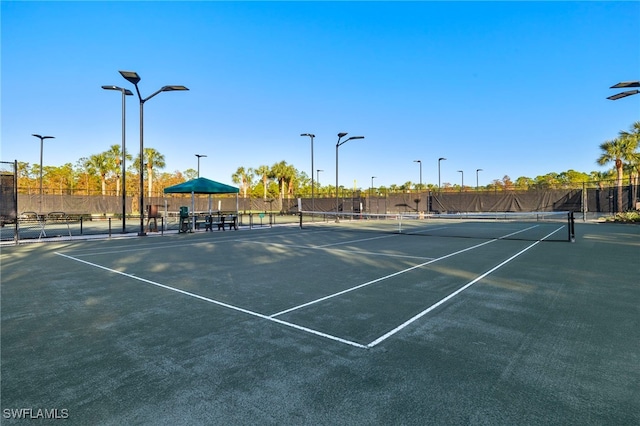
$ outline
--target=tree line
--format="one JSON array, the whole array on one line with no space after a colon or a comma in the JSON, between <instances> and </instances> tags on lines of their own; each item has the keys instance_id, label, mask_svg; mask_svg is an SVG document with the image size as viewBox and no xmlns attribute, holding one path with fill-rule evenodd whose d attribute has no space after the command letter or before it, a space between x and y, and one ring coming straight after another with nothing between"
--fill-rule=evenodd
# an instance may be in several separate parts
<instances>
[{"instance_id":1,"label":"tree line","mask_svg":"<svg viewBox=\"0 0 640 426\"><path fill-rule=\"evenodd\" d=\"M625 180L637 184L640 171L640 121L633 123L629 131L620 131L616 138L605 141L600 145L601 155L596 159L596 163L604 166L610 164L614 167L607 171L592 171L588 173L571 170L547 173L533 178L522 176L514 180L507 176L480 187L443 183L441 189L432 183L420 184L409 181L403 183L362 189L363 194L368 195L370 190L377 195L415 191L462 191L473 190L496 191L575 188L582 188L585 184L591 187L613 180L620 191ZM74 164L68 163L61 166L43 166L42 186L44 194L102 195L120 195L122 190L122 147L115 143L107 151L81 158ZM259 165L255 167L239 167L230 178L240 189L241 196L247 198L286 198L311 196L311 178L304 172L283 160L271 165ZM176 171L172 173L162 172L166 165L165 156L153 148L145 148L143 161L147 196L162 196L162 188L197 178L197 171L191 168L182 172ZM18 192L34 194L39 192L40 165L18 162ZM140 156L134 157L126 153L127 168L124 182L128 194L137 194L139 185ZM314 194L319 197L334 197L337 189L332 185L321 185L314 181ZM341 194L349 195L353 190L341 187Z\"/></svg>"}]
</instances>

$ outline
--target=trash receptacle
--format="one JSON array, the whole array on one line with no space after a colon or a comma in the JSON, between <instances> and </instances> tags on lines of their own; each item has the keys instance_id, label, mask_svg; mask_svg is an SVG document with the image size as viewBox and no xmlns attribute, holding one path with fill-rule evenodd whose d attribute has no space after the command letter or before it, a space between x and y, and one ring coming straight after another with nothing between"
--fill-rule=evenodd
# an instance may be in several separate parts
<instances>
[{"instance_id":1,"label":"trash receptacle","mask_svg":"<svg viewBox=\"0 0 640 426\"><path fill-rule=\"evenodd\" d=\"M180 223L179 232L188 232L189 230L190 223L189 222L189 214L188 207L186 206L181 206L180 209Z\"/></svg>"}]
</instances>

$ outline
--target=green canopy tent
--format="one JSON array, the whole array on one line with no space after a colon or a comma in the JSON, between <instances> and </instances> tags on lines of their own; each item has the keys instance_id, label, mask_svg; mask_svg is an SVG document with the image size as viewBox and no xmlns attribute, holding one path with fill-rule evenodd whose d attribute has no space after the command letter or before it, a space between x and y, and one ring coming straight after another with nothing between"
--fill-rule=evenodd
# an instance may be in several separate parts
<instances>
[{"instance_id":1,"label":"green canopy tent","mask_svg":"<svg viewBox=\"0 0 640 426\"><path fill-rule=\"evenodd\" d=\"M192 213L195 207L194 194L229 194L236 193L236 214L238 210L238 198L239 188L238 188L201 177L183 183L164 188L163 192L166 194L169 193L191 193L192 197ZM211 212L211 207L209 204L209 209ZM195 229L195 222L193 225ZM193 219L195 221L195 215Z\"/></svg>"}]
</instances>

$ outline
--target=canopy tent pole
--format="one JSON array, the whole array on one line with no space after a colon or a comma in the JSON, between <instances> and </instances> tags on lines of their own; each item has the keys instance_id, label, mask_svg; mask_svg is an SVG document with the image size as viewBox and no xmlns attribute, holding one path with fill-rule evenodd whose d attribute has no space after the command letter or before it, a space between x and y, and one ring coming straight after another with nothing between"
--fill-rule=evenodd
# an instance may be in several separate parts
<instances>
[{"instance_id":1,"label":"canopy tent pole","mask_svg":"<svg viewBox=\"0 0 640 426\"><path fill-rule=\"evenodd\" d=\"M192 230L194 230L196 222L195 209L195 194L209 194L209 214L213 214L212 207L212 194L227 194L236 193L236 216L238 210L239 202L238 200L239 188L217 182L204 178L198 178L183 183L164 188L163 192L166 194L173 193L180 193L184 194L191 193L192 199L192 222ZM218 200L218 213L220 213L221 207L221 200Z\"/></svg>"},{"instance_id":2,"label":"canopy tent pole","mask_svg":"<svg viewBox=\"0 0 640 426\"><path fill-rule=\"evenodd\" d=\"M196 223L195 208L194 191L191 192L192 210L192 227L191 229L193 233L195 230Z\"/></svg>"}]
</instances>

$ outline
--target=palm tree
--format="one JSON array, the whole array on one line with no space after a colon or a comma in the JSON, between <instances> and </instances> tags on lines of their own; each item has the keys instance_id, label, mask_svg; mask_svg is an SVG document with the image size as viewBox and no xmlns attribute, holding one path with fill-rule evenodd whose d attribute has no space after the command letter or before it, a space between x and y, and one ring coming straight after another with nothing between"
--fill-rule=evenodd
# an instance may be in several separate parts
<instances>
[{"instance_id":1,"label":"palm tree","mask_svg":"<svg viewBox=\"0 0 640 426\"><path fill-rule=\"evenodd\" d=\"M620 136L629 137L630 137L636 141L637 144L640 139L640 121L636 121L631 125L630 130L629 132L623 131L619 132Z\"/></svg>"},{"instance_id":2,"label":"palm tree","mask_svg":"<svg viewBox=\"0 0 640 426\"><path fill-rule=\"evenodd\" d=\"M632 198L635 202L638 198L637 192L640 178L640 152L637 151L640 149L640 121L636 121L632 125L629 132L623 131L620 132L620 137L626 139L631 146L635 146L635 152L633 156L628 159L627 169L630 176L630 181L634 190Z\"/></svg>"},{"instance_id":3,"label":"palm tree","mask_svg":"<svg viewBox=\"0 0 640 426\"><path fill-rule=\"evenodd\" d=\"M236 172L232 176L232 181L237 184L241 186L243 193L243 198L246 198L248 188L250 184L250 168L248 173L244 167L239 167Z\"/></svg>"},{"instance_id":4,"label":"palm tree","mask_svg":"<svg viewBox=\"0 0 640 426\"><path fill-rule=\"evenodd\" d=\"M592 171L589 176L591 180L596 182L599 189L602 190L604 189L604 185L605 181L610 180L610 173L607 171L604 172L600 171Z\"/></svg>"},{"instance_id":5,"label":"palm tree","mask_svg":"<svg viewBox=\"0 0 640 426\"><path fill-rule=\"evenodd\" d=\"M148 197L152 197L153 181L153 174L154 168L162 169L166 166L165 159L164 155L159 152L153 148L144 148L144 159L147 173L148 185ZM140 159L139 157L134 160L133 167L138 171L140 167Z\"/></svg>"},{"instance_id":6,"label":"palm tree","mask_svg":"<svg viewBox=\"0 0 640 426\"><path fill-rule=\"evenodd\" d=\"M304 184L304 179L306 178L306 174L302 173L299 173L297 169L292 165L287 165L287 173L286 177L287 183L287 197L289 200L299 186Z\"/></svg>"},{"instance_id":7,"label":"palm tree","mask_svg":"<svg viewBox=\"0 0 640 426\"><path fill-rule=\"evenodd\" d=\"M287 180L288 170L288 166L285 161L281 161L281 162L274 164L271 168L269 173L269 177L276 180L280 189L280 198L281 202L284 198L285 184Z\"/></svg>"},{"instance_id":8,"label":"palm tree","mask_svg":"<svg viewBox=\"0 0 640 426\"><path fill-rule=\"evenodd\" d=\"M637 161L638 155L637 151L638 145L638 138L625 135L626 132L620 132L620 137L615 139L603 142L600 146L602 152L596 163L600 165L605 165L614 161L616 173L617 201L617 211L620 212L623 210L622 194L622 184L625 162L631 163Z\"/></svg>"},{"instance_id":9,"label":"palm tree","mask_svg":"<svg viewBox=\"0 0 640 426\"><path fill-rule=\"evenodd\" d=\"M408 181L401 185L400 188L403 192L408 191L406 192L411 192L411 189L414 185L412 181Z\"/></svg>"},{"instance_id":10,"label":"palm tree","mask_svg":"<svg viewBox=\"0 0 640 426\"><path fill-rule=\"evenodd\" d=\"M261 179L263 184L263 199L266 200L267 196L267 184L269 177L270 172L270 168L266 165L262 165L257 168L253 170L255 175Z\"/></svg>"},{"instance_id":11,"label":"palm tree","mask_svg":"<svg viewBox=\"0 0 640 426\"><path fill-rule=\"evenodd\" d=\"M107 153L103 152L103 153L91 155L86 161L85 164L86 169L88 170L90 174L95 174L99 175L101 184L101 191L102 195L106 195L106 176L113 168Z\"/></svg>"},{"instance_id":12,"label":"palm tree","mask_svg":"<svg viewBox=\"0 0 640 426\"><path fill-rule=\"evenodd\" d=\"M116 196L120 196L121 184L121 169L122 155L121 146L117 144L111 145L110 150L106 151L106 155L108 156L113 167L112 173L116 176ZM130 154L125 154L125 158L130 161L132 157Z\"/></svg>"}]
</instances>

